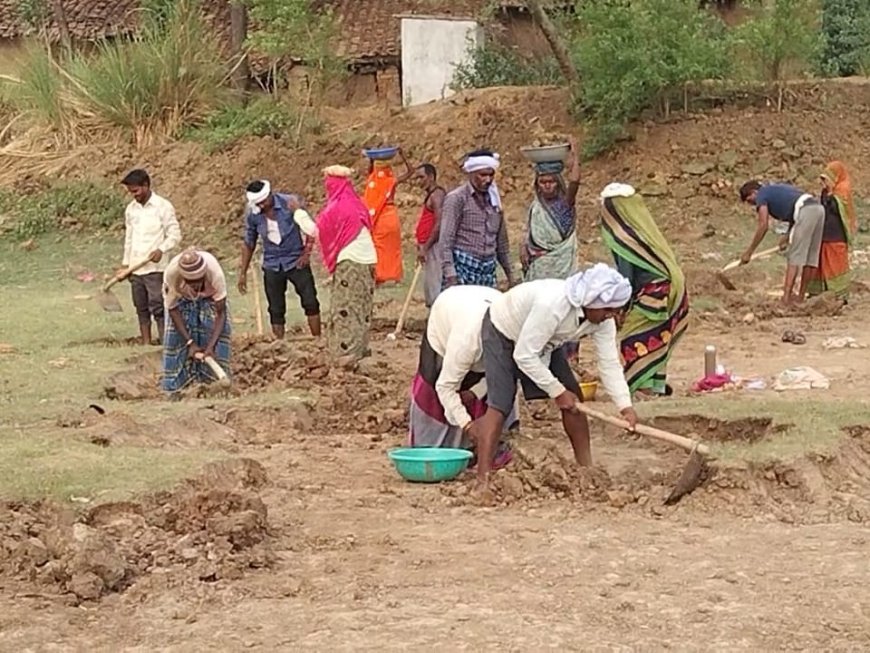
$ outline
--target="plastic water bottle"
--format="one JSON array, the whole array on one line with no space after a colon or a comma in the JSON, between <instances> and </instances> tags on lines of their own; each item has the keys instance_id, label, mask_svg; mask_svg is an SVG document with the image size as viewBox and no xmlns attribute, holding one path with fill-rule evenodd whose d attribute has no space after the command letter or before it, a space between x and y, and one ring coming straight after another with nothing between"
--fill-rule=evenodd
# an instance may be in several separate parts
<instances>
[{"instance_id":1,"label":"plastic water bottle","mask_svg":"<svg viewBox=\"0 0 870 653\"><path fill-rule=\"evenodd\" d=\"M710 377L715 375L717 371L717 352L716 347L712 345L708 345L705 349L704 362L705 378Z\"/></svg>"}]
</instances>

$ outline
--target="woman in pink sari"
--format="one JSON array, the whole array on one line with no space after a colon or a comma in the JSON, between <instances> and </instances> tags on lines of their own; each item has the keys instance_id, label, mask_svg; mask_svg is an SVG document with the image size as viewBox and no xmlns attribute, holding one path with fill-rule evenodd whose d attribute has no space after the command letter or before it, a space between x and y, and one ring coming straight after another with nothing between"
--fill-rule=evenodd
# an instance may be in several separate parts
<instances>
[{"instance_id":1,"label":"woman in pink sari","mask_svg":"<svg viewBox=\"0 0 870 653\"><path fill-rule=\"evenodd\" d=\"M327 204L317 217L318 237L325 266L333 278L330 311L327 327L328 342L331 355L338 364L350 364L369 354L369 333L373 308L374 280L374 268L377 258L371 234L372 225L368 210L357 195L350 180L353 171L343 166L330 166L324 170Z\"/></svg>"}]
</instances>

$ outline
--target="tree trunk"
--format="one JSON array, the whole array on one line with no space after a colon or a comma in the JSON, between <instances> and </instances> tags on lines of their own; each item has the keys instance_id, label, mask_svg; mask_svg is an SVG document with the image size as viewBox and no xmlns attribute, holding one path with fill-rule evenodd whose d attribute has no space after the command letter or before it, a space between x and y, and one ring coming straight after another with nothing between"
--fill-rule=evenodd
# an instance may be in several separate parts
<instances>
[{"instance_id":1,"label":"tree trunk","mask_svg":"<svg viewBox=\"0 0 870 653\"><path fill-rule=\"evenodd\" d=\"M567 45L561 37L556 27L544 9L540 0L528 0L527 4L534 19L540 27L553 52L555 57L564 76L569 83L579 83L579 75L570 55Z\"/></svg>"},{"instance_id":2,"label":"tree trunk","mask_svg":"<svg viewBox=\"0 0 870 653\"><path fill-rule=\"evenodd\" d=\"M249 87L250 72L245 45L247 38L247 8L240 0L234 0L230 5L231 29L231 43L232 55L235 61L233 80L234 85L240 92L247 94Z\"/></svg>"},{"instance_id":3,"label":"tree trunk","mask_svg":"<svg viewBox=\"0 0 870 653\"><path fill-rule=\"evenodd\" d=\"M61 44L68 54L71 50L72 46L68 23L62 0L52 0L51 4L54 21L57 25L59 32Z\"/></svg>"}]
</instances>

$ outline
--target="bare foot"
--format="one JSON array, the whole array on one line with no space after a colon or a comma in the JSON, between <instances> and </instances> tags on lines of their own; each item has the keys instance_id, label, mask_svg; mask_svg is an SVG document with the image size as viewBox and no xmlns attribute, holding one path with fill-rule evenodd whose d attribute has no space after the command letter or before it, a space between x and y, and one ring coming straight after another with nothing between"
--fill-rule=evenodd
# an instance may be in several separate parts
<instances>
[{"instance_id":1,"label":"bare foot","mask_svg":"<svg viewBox=\"0 0 870 653\"><path fill-rule=\"evenodd\" d=\"M471 494L471 498L475 504L481 507L490 507L496 505L496 497L490 486L488 481L481 481L479 479Z\"/></svg>"}]
</instances>

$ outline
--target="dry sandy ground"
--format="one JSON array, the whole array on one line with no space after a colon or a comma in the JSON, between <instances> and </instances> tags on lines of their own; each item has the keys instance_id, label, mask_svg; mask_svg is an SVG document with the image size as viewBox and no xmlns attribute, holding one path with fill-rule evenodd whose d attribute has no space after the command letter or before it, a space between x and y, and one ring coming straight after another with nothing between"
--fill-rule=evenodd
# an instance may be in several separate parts
<instances>
[{"instance_id":1,"label":"dry sandy ground","mask_svg":"<svg viewBox=\"0 0 870 653\"><path fill-rule=\"evenodd\" d=\"M256 413L244 408L197 408L177 430L140 428L119 403L105 424L91 417L83 433L173 446L175 434L206 439L253 462L218 469L174 494L109 507L81 519L110 541L124 577L98 600L81 600L79 587L62 571L48 580L43 572L0 575L0 647L4 650L399 650L426 647L436 650L743 649L861 649L870 647L870 607L868 551L870 440L861 428L846 440L848 462L837 458L816 465L770 464L719 473L674 508L660 505L685 455L597 429L594 446L600 468L580 475L566 460L567 446L553 421L527 418L517 445L524 455L501 480L501 504L491 509L473 506L466 482L435 487L407 485L396 477L383 453L401 441L406 384L416 350L413 339L386 345L382 330L375 336L375 358L356 374L327 370L329 380L312 410L301 405ZM867 396L866 357L849 350L822 352L820 342L827 331L847 333L861 323L855 313L822 323L800 350L777 343L776 331L802 322L800 317L773 320L767 335L755 325L734 327L734 341L746 344L727 354L736 367L752 363L754 373L769 374L799 362L818 365L835 380L829 398ZM702 324L681 346L672 371L678 387L693 379L708 332ZM287 360L298 370L320 370L316 349L301 343L293 353L253 343L262 350L254 360ZM70 574L79 563L103 578L106 564L58 555ZM49 543L47 512L40 507L27 528ZM248 523L243 513L257 512L260 498L269 518ZM764 362L751 355L758 345L770 349ZM151 548L135 546L144 537Z\"/></svg>"},{"instance_id":2,"label":"dry sandy ground","mask_svg":"<svg viewBox=\"0 0 870 653\"><path fill-rule=\"evenodd\" d=\"M108 414L73 416L65 422L71 436L109 447L115 442L164 447L209 447L248 463L215 468L176 491L73 514L43 505L0 505L0 650L399 650L424 647L435 650L674 650L870 649L870 532L870 421L859 413L839 447L827 454L723 467L676 507L660 505L686 454L596 428L593 446L599 467L580 473L566 460L567 446L549 408L536 418L525 411L516 464L499 476L497 507L479 508L469 499L467 481L426 488L405 484L394 474L384 452L403 441L408 385L417 355L415 339L384 343L399 307L380 305L374 357L354 372L332 371L310 344L295 342L285 349L249 342L237 348L236 371L242 397L190 400L190 411L178 419L154 424L120 401L107 402ZM842 96L822 89L780 115L761 109L725 109L638 129L636 141L586 167L580 217L582 257L592 260L597 189L617 178L641 186L685 265L694 302L693 322L668 371L680 396L702 372L704 344L717 343L722 360L739 375L771 377L794 365L810 365L832 378L831 390L794 395L797 420L804 399L865 402L870 390L867 350L824 350L821 343L830 335L866 338L866 288L840 316L823 305L783 315L769 301L778 278L742 269L733 275L739 291L725 294L710 274L749 238L752 215L736 205L733 188L749 176L791 179L810 187L824 162L835 157L850 162L857 187L868 187L866 90L859 87ZM254 171L317 198L322 164L353 161L360 146L394 139L414 156L439 163L449 184L457 180L455 158L476 144L491 144L505 155L501 179L513 234L520 232L531 176L515 149L531 135L570 130L564 93L553 89L498 90L471 94L397 118L337 116L333 122L357 127L327 133L303 152L275 156L274 146L256 140L210 158L188 143L142 155L96 152L76 165L109 180L135 164L152 168L200 244L213 247L214 222L235 226L240 189ZM760 423L727 423L697 434L713 439L720 431L776 439L763 408L774 392L721 394L721 403L757 399ZM118 399L153 395L154 361L138 360L132 384L125 375L106 384ZM279 387L305 398L253 409L258 392ZM420 193L408 187L399 196L409 231ZM784 329L800 329L808 338L801 348L780 342ZM667 426L685 433L703 426L697 419L670 419ZM837 128L857 135L847 142L834 138ZM187 194L189 187L211 188L206 197Z\"/></svg>"}]
</instances>

